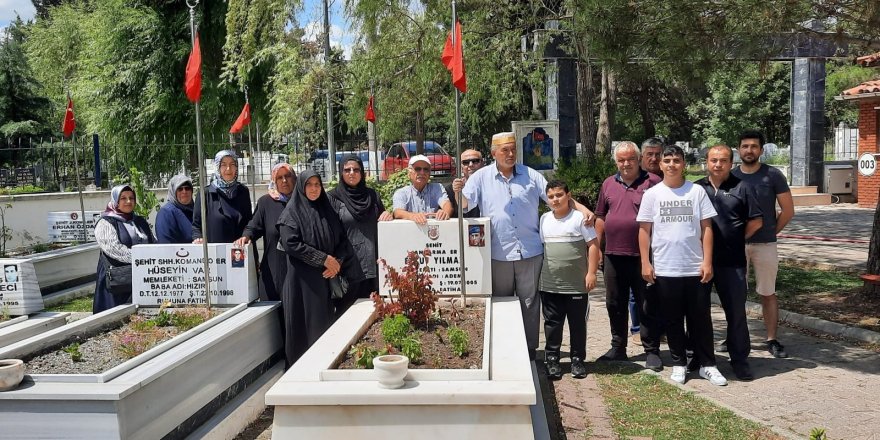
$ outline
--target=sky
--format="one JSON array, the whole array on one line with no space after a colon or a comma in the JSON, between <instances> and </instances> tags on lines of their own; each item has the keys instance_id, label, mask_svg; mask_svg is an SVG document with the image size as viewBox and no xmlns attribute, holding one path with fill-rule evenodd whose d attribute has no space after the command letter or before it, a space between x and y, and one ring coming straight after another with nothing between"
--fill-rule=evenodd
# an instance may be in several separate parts
<instances>
[{"instance_id":1,"label":"sky","mask_svg":"<svg viewBox=\"0 0 880 440\"><path fill-rule=\"evenodd\" d=\"M357 36L352 32L343 12L343 0L330 0L331 25L330 38L332 47L342 47L346 58L350 58L351 48ZM306 38L315 39L322 29L323 23L323 17L322 0L305 0L303 10L297 14L298 23L306 29ZM0 0L0 29L5 28L15 17L17 12L23 20L33 19L35 10L30 0Z\"/></svg>"}]
</instances>

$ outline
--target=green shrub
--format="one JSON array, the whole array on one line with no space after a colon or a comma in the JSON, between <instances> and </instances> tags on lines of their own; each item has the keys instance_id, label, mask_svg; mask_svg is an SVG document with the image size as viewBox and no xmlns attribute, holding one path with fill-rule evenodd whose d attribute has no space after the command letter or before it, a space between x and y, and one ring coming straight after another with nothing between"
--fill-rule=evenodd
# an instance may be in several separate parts
<instances>
[{"instance_id":1,"label":"green shrub","mask_svg":"<svg viewBox=\"0 0 880 440\"><path fill-rule=\"evenodd\" d=\"M83 362L83 356L80 350L80 343L73 343L61 349L70 355L73 362Z\"/></svg>"},{"instance_id":2,"label":"green shrub","mask_svg":"<svg viewBox=\"0 0 880 440\"><path fill-rule=\"evenodd\" d=\"M396 190L410 184L407 168L405 168L394 173L384 182L378 182L372 179L368 179L367 184L370 187L376 190L386 209L390 209L393 205L392 200L393 195Z\"/></svg>"},{"instance_id":3,"label":"green shrub","mask_svg":"<svg viewBox=\"0 0 880 440\"><path fill-rule=\"evenodd\" d=\"M422 347L418 335L412 335L401 340L399 348L401 353L409 358L410 362L416 364L421 363L422 353Z\"/></svg>"},{"instance_id":4,"label":"green shrub","mask_svg":"<svg viewBox=\"0 0 880 440\"><path fill-rule=\"evenodd\" d=\"M360 343L351 347L348 354L354 359L355 363L359 368L372 369L373 367L373 359L378 356L388 354L386 349L379 350L371 347L364 343Z\"/></svg>"},{"instance_id":5,"label":"green shrub","mask_svg":"<svg viewBox=\"0 0 880 440\"><path fill-rule=\"evenodd\" d=\"M560 158L554 177L563 180L569 187L572 197L592 210L594 210L603 181L608 177L617 172L616 166L609 154L598 154L593 157L579 157L568 160Z\"/></svg>"},{"instance_id":6,"label":"green shrub","mask_svg":"<svg viewBox=\"0 0 880 440\"><path fill-rule=\"evenodd\" d=\"M171 316L170 320L172 325L178 328L181 333L193 328L201 324L210 318L210 313L207 309L199 308L188 308L178 310L170 314Z\"/></svg>"},{"instance_id":7,"label":"green shrub","mask_svg":"<svg viewBox=\"0 0 880 440\"><path fill-rule=\"evenodd\" d=\"M469 338L466 332L457 326L452 326L447 331L447 338L452 345L453 353L457 356L462 357L469 352L468 345L469 347Z\"/></svg>"},{"instance_id":8,"label":"green shrub","mask_svg":"<svg viewBox=\"0 0 880 440\"><path fill-rule=\"evenodd\" d=\"M381 331L385 343L399 348L411 329L411 324L409 319L402 314L396 314L383 320Z\"/></svg>"},{"instance_id":9,"label":"green shrub","mask_svg":"<svg viewBox=\"0 0 880 440\"><path fill-rule=\"evenodd\" d=\"M144 174L135 167L129 168L130 176L130 184L136 195L137 202L135 208L135 213L140 216L145 218L149 218L152 211L160 208L159 200L153 192L149 190L145 181Z\"/></svg>"}]
</instances>

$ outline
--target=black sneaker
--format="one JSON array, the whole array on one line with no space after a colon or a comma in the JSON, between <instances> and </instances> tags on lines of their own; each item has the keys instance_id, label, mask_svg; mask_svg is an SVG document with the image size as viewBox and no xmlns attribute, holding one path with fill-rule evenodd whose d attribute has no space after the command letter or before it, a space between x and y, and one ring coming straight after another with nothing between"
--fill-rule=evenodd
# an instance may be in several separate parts
<instances>
[{"instance_id":1,"label":"black sneaker","mask_svg":"<svg viewBox=\"0 0 880 440\"><path fill-rule=\"evenodd\" d=\"M728 349L727 340L722 340L718 345L716 351L722 353L728 352Z\"/></svg>"},{"instance_id":2,"label":"black sneaker","mask_svg":"<svg viewBox=\"0 0 880 440\"><path fill-rule=\"evenodd\" d=\"M573 378L580 379L587 377L587 370L585 365L582 359L578 357L571 357L571 373Z\"/></svg>"},{"instance_id":3,"label":"black sneaker","mask_svg":"<svg viewBox=\"0 0 880 440\"><path fill-rule=\"evenodd\" d=\"M731 366L737 379L744 381L751 381L755 378L747 361L732 361Z\"/></svg>"},{"instance_id":4,"label":"black sneaker","mask_svg":"<svg viewBox=\"0 0 880 440\"><path fill-rule=\"evenodd\" d=\"M608 352L601 356L596 360L600 361L627 361L628 359L626 353L625 348L612 347Z\"/></svg>"},{"instance_id":5,"label":"black sneaker","mask_svg":"<svg viewBox=\"0 0 880 440\"><path fill-rule=\"evenodd\" d=\"M776 358L787 358L788 356L784 348L776 339L766 341L768 351Z\"/></svg>"},{"instance_id":6,"label":"black sneaker","mask_svg":"<svg viewBox=\"0 0 880 440\"><path fill-rule=\"evenodd\" d=\"M658 372L663 371L663 366L662 361L659 355L650 351L646 356L645 368L651 370Z\"/></svg>"},{"instance_id":7,"label":"black sneaker","mask_svg":"<svg viewBox=\"0 0 880 440\"><path fill-rule=\"evenodd\" d=\"M546 354L545 365L547 369L548 377L553 380L561 379L562 375L562 370L561 366L559 362L559 355L555 354Z\"/></svg>"}]
</instances>

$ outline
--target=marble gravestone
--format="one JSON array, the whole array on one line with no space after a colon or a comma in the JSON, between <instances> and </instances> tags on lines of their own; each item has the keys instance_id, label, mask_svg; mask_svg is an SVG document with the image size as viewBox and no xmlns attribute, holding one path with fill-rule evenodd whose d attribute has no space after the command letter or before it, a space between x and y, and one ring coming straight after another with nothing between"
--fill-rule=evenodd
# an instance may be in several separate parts
<instances>
[{"instance_id":1,"label":"marble gravestone","mask_svg":"<svg viewBox=\"0 0 880 440\"><path fill-rule=\"evenodd\" d=\"M44 307L40 288L37 279L35 270L32 262L28 260L16 259L0 259L0 265L3 271L0 277L0 311L4 311L11 316L20 316L42 311Z\"/></svg>"},{"instance_id":2,"label":"marble gravestone","mask_svg":"<svg viewBox=\"0 0 880 440\"><path fill-rule=\"evenodd\" d=\"M82 211L64 211L62 212L49 212L47 215L47 236L49 241L55 243L83 242L82 230L83 226L83 222L81 218ZM85 211L86 221L86 241L91 242L95 242L94 229L98 218L99 220L102 211Z\"/></svg>"},{"instance_id":3,"label":"marble gravestone","mask_svg":"<svg viewBox=\"0 0 880 440\"><path fill-rule=\"evenodd\" d=\"M458 218L444 221L428 220L427 225L420 225L408 220L397 220L378 223L378 254L380 259L384 259L388 265L399 270L404 266L408 251L420 252L428 248L432 253L423 263L427 264L433 277L433 287L441 294L461 294L461 286L459 250ZM488 217L487 218L464 219L463 232L465 236L463 252L465 260L467 294L491 295L491 258L490 225ZM380 262L379 267L380 295L390 295L390 288L385 284L386 270Z\"/></svg>"},{"instance_id":4,"label":"marble gravestone","mask_svg":"<svg viewBox=\"0 0 880 440\"><path fill-rule=\"evenodd\" d=\"M203 248L201 244L152 244L133 246L132 251L132 279L133 283L132 300L136 305L157 307L167 300L173 305L203 304L205 300L205 277L203 267ZM252 255L250 245L242 248L229 244L208 244L211 299L211 305L233 305L252 302L258 298L258 292L255 259Z\"/></svg>"}]
</instances>

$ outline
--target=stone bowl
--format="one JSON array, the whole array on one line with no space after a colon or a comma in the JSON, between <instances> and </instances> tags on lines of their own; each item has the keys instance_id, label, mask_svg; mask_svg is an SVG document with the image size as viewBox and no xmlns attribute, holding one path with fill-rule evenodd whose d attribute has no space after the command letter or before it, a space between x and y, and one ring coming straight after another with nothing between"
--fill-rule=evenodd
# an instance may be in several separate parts
<instances>
[{"instance_id":1,"label":"stone bowl","mask_svg":"<svg viewBox=\"0 0 880 440\"><path fill-rule=\"evenodd\" d=\"M0 362L0 392L15 389L20 383L24 376L25 369L23 361L18 359L2 359Z\"/></svg>"},{"instance_id":2,"label":"stone bowl","mask_svg":"<svg viewBox=\"0 0 880 440\"><path fill-rule=\"evenodd\" d=\"M379 387L389 389L401 388L404 384L404 378L408 371L408 366L409 360L406 356L400 355L381 355L373 359L374 370L378 381Z\"/></svg>"}]
</instances>

